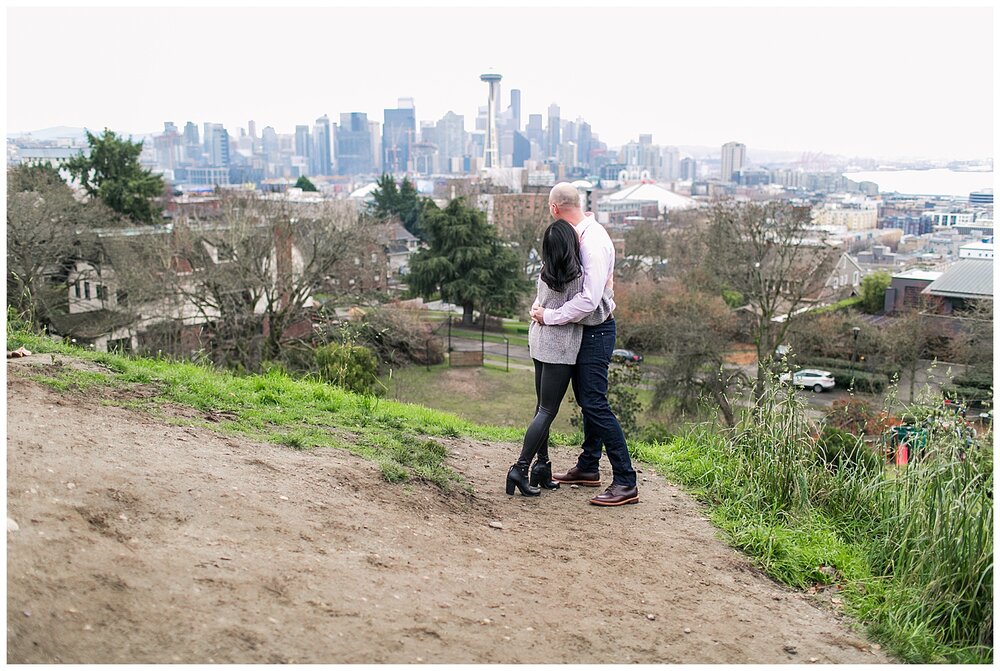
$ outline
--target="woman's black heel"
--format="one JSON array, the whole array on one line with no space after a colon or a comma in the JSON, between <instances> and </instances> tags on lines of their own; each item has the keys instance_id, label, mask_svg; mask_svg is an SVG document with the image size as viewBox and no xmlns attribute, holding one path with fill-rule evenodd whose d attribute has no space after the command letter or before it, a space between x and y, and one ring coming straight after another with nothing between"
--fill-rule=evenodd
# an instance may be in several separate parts
<instances>
[{"instance_id":1,"label":"woman's black heel","mask_svg":"<svg viewBox=\"0 0 1000 671\"><path fill-rule=\"evenodd\" d=\"M541 490L537 487L532 486L529 481L528 472L528 466L524 464L514 464L508 471L506 482L506 492L509 496L514 494L515 487L519 490L523 496L536 496L540 495Z\"/></svg>"},{"instance_id":2,"label":"woman's black heel","mask_svg":"<svg viewBox=\"0 0 1000 671\"><path fill-rule=\"evenodd\" d=\"M551 490L558 489L560 485L552 479L552 470L550 461L536 461L531 468L530 473L529 484L533 486L539 486L543 488Z\"/></svg>"}]
</instances>

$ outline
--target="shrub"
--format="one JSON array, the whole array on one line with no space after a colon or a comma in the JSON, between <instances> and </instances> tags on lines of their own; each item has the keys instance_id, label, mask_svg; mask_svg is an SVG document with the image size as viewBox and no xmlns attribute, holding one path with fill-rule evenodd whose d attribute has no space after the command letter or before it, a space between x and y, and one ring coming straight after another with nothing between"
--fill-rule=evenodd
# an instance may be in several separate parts
<instances>
[{"instance_id":1,"label":"shrub","mask_svg":"<svg viewBox=\"0 0 1000 671\"><path fill-rule=\"evenodd\" d=\"M364 345L374 353L380 366L398 367L412 363L423 365L437 364L444 361L442 340L433 334L431 325L422 321L414 311L396 307L383 306L367 308L360 320L341 324L335 338Z\"/></svg>"},{"instance_id":2,"label":"shrub","mask_svg":"<svg viewBox=\"0 0 1000 671\"><path fill-rule=\"evenodd\" d=\"M856 435L863 435L871 420L876 417L877 413L871 403L859 398L852 398L845 400L838 400L834 402L826 416L827 426L849 432Z\"/></svg>"},{"instance_id":3,"label":"shrub","mask_svg":"<svg viewBox=\"0 0 1000 671\"><path fill-rule=\"evenodd\" d=\"M851 370L856 370L868 373L879 373L891 378L899 375L899 367L885 364L873 365L867 362L857 362L853 363L846 359L829 357L805 357L795 362L797 366L805 368L818 368L828 370L833 368Z\"/></svg>"},{"instance_id":4,"label":"shrub","mask_svg":"<svg viewBox=\"0 0 1000 671\"><path fill-rule=\"evenodd\" d=\"M993 393L992 389L985 389L977 387L958 386L953 384L951 385L943 385L941 389L943 396L948 399L968 404L983 404L992 402L993 397Z\"/></svg>"},{"instance_id":5,"label":"shrub","mask_svg":"<svg viewBox=\"0 0 1000 671\"><path fill-rule=\"evenodd\" d=\"M855 467L861 465L868 469L876 468L881 464L881 460L875 452L865 444L861 438L850 432L832 426L825 425L816 444L816 454L819 461L832 470Z\"/></svg>"},{"instance_id":6,"label":"shrub","mask_svg":"<svg viewBox=\"0 0 1000 671\"><path fill-rule=\"evenodd\" d=\"M323 379L342 388L361 394L374 394L382 391L378 384L378 361L372 351L362 345L330 344L316 349L316 362Z\"/></svg>"},{"instance_id":7,"label":"shrub","mask_svg":"<svg viewBox=\"0 0 1000 671\"><path fill-rule=\"evenodd\" d=\"M855 369L828 367L824 368L835 376L837 387L868 393L881 393L889 384L890 380L886 375L879 373L869 373Z\"/></svg>"},{"instance_id":8,"label":"shrub","mask_svg":"<svg viewBox=\"0 0 1000 671\"><path fill-rule=\"evenodd\" d=\"M957 387L967 387L990 390L993 386L993 378L992 371L978 370L969 370L964 373L954 376L952 380L952 384Z\"/></svg>"}]
</instances>

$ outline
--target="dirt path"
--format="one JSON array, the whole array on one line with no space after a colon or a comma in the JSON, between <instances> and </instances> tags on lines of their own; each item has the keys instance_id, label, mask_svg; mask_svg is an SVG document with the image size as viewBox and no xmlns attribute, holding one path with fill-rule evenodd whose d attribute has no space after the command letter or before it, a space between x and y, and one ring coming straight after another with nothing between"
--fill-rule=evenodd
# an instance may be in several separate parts
<instances>
[{"instance_id":1,"label":"dirt path","mask_svg":"<svg viewBox=\"0 0 1000 671\"><path fill-rule=\"evenodd\" d=\"M829 610L772 582L717 538L698 503L649 471L640 475L641 505L602 510L585 503L594 490L565 488L534 499L506 498L501 483L515 446L449 440L453 464L477 493L445 495L426 485L385 485L373 464L335 450L305 452L164 424L138 412L103 405L81 394L60 394L18 375L31 360L8 365L8 516L18 528L7 533L8 661L15 663L211 662L662 663L874 663L888 661ZM556 450L557 465L569 463L574 451Z\"/></svg>"}]
</instances>

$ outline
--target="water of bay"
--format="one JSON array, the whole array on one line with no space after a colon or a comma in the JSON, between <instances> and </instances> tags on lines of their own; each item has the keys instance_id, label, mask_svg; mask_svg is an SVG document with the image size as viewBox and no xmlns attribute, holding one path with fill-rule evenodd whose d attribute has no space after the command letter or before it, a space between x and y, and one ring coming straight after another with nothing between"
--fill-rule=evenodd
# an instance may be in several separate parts
<instances>
[{"instance_id":1,"label":"water of bay","mask_svg":"<svg viewBox=\"0 0 1000 671\"><path fill-rule=\"evenodd\" d=\"M869 181L877 183L881 193L897 192L902 194L950 196L967 198L970 192L977 191L993 187L993 172L968 172L945 169L922 170L867 171L847 173L843 175L856 182Z\"/></svg>"}]
</instances>

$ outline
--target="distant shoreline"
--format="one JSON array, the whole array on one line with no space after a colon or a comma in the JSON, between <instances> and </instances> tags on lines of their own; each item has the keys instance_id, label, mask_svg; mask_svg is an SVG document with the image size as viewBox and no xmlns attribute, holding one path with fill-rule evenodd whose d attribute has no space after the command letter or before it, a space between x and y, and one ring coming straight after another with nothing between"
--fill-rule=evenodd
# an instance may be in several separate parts
<instances>
[{"instance_id":1,"label":"distant shoreline","mask_svg":"<svg viewBox=\"0 0 1000 671\"><path fill-rule=\"evenodd\" d=\"M954 170L942 168L929 169L883 170L844 172L844 176L856 182L869 181L877 184L881 193L895 193L922 196L941 196L967 198L971 192L994 188L993 170Z\"/></svg>"}]
</instances>

